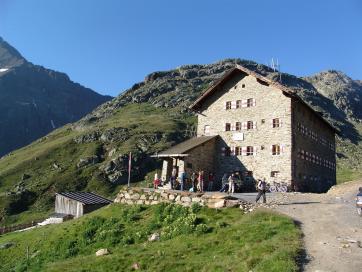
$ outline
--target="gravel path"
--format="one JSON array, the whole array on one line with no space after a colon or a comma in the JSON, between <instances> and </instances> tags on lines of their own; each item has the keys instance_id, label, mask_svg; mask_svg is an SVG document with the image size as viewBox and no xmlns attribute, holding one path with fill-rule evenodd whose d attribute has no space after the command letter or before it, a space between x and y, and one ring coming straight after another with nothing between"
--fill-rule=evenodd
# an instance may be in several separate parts
<instances>
[{"instance_id":1,"label":"gravel path","mask_svg":"<svg viewBox=\"0 0 362 272\"><path fill-rule=\"evenodd\" d=\"M278 193L272 194L268 194L268 202L276 203L275 210L290 216L300 225L304 235L304 239L306 254L302 269L303 271L312 272L324 272L328 271L332 272L356 272L362 271L362 217L358 217L355 207L355 197L358 191L358 187L362 187L362 181L357 181L333 187L327 194ZM255 194L236 194L236 196L250 201L255 199Z\"/></svg>"}]
</instances>

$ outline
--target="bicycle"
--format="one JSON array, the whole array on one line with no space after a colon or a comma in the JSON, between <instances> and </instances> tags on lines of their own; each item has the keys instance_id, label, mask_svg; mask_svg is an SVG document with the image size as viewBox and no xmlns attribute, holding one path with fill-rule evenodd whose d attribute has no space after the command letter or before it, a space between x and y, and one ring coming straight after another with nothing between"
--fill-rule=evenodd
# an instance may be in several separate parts
<instances>
[{"instance_id":1,"label":"bicycle","mask_svg":"<svg viewBox=\"0 0 362 272\"><path fill-rule=\"evenodd\" d=\"M269 192L287 192L288 190L287 184L284 182L278 183L280 182L273 182L273 185L270 185L269 188Z\"/></svg>"}]
</instances>

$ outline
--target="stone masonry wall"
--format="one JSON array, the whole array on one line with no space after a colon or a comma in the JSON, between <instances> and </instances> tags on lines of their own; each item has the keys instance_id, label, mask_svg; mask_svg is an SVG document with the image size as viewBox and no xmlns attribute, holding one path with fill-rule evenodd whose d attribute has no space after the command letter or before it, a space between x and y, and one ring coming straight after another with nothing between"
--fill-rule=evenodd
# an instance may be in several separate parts
<instances>
[{"instance_id":1,"label":"stone masonry wall","mask_svg":"<svg viewBox=\"0 0 362 272\"><path fill-rule=\"evenodd\" d=\"M252 171L254 179L265 178L268 182L277 181L283 181L290 184L292 179L291 148L292 141L291 122L291 99L282 93L282 91L274 87L268 86L258 81L255 77L241 74L235 76L230 80L226 82L223 86L204 102L203 106L198 115L198 136L205 135L204 129L206 125L210 126L209 135L220 135L220 139L217 144L215 154L215 158L216 162L215 166L216 178L220 179L224 172L239 171ZM256 153L252 156L233 155L231 156L223 156L222 148L239 146L241 147L252 146L256 149ZM255 106L225 110L225 101L245 100L251 98L255 99ZM255 122L256 128L249 130L243 129L240 131L224 131L225 123L230 123L235 126L235 122L245 122L250 121ZM274 144L279 144L282 151L280 155L272 155L270 147ZM278 117L281 121L281 127L276 128L272 128L272 120ZM279 171L278 178L271 178L271 171ZM243 140L238 140L234 138L237 133L243 133Z\"/></svg>"},{"instance_id":2,"label":"stone masonry wall","mask_svg":"<svg viewBox=\"0 0 362 272\"><path fill-rule=\"evenodd\" d=\"M147 188L130 188L119 192L114 202L119 203L131 205L135 204L142 205L153 205L158 204L163 202L170 203L178 204L184 206L190 206L194 203L197 203L202 206L206 206L212 208L218 208L236 206L242 206L239 208L247 209L252 206L248 203L243 201L224 194L210 194L196 193L184 192L172 190L164 190L160 189L156 190Z\"/></svg>"},{"instance_id":3,"label":"stone masonry wall","mask_svg":"<svg viewBox=\"0 0 362 272\"><path fill-rule=\"evenodd\" d=\"M311 110L301 103L297 101L293 101L293 152L292 156L293 160L293 179L301 191L307 191L322 192L327 190L332 186L336 184L336 174L335 165L336 161L335 156L335 135L333 130L319 118ZM314 154L322 159L311 158L307 158L306 154L301 154L301 151ZM330 161L334 166L330 167L326 167L324 160ZM321 138L326 139L326 143L322 142ZM311 135L311 131L316 134ZM301 124L304 127L302 131Z\"/></svg>"}]
</instances>

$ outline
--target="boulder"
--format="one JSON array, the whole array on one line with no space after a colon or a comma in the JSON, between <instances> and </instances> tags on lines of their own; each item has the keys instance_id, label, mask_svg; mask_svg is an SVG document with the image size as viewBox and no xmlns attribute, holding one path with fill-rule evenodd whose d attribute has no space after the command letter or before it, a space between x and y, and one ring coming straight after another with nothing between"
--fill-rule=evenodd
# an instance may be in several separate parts
<instances>
[{"instance_id":1,"label":"boulder","mask_svg":"<svg viewBox=\"0 0 362 272\"><path fill-rule=\"evenodd\" d=\"M151 242L160 240L160 234L158 233L154 233L148 238L148 242L149 240Z\"/></svg>"},{"instance_id":2,"label":"boulder","mask_svg":"<svg viewBox=\"0 0 362 272\"><path fill-rule=\"evenodd\" d=\"M96 252L96 256L102 256L110 254L110 251L106 248L102 248L104 249L100 249Z\"/></svg>"}]
</instances>

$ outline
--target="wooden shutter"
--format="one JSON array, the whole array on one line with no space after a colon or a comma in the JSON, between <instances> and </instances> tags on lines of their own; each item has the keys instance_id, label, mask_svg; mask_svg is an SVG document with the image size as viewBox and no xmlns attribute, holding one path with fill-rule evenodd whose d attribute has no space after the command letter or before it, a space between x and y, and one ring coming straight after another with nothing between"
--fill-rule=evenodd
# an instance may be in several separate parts
<instances>
[{"instance_id":1,"label":"wooden shutter","mask_svg":"<svg viewBox=\"0 0 362 272\"><path fill-rule=\"evenodd\" d=\"M285 152L285 145L283 144L281 145L280 146L280 152L281 154Z\"/></svg>"},{"instance_id":2,"label":"wooden shutter","mask_svg":"<svg viewBox=\"0 0 362 272\"><path fill-rule=\"evenodd\" d=\"M254 122L253 120L253 129L256 129L257 127L257 122L256 121Z\"/></svg>"},{"instance_id":3,"label":"wooden shutter","mask_svg":"<svg viewBox=\"0 0 362 272\"><path fill-rule=\"evenodd\" d=\"M279 118L279 127L282 127L282 120L283 119Z\"/></svg>"},{"instance_id":4,"label":"wooden shutter","mask_svg":"<svg viewBox=\"0 0 362 272\"><path fill-rule=\"evenodd\" d=\"M230 150L231 148L231 154L232 156L235 155L235 146L231 146Z\"/></svg>"},{"instance_id":5,"label":"wooden shutter","mask_svg":"<svg viewBox=\"0 0 362 272\"><path fill-rule=\"evenodd\" d=\"M231 126L230 129L231 131L235 131L235 125L233 123L229 126Z\"/></svg>"},{"instance_id":6,"label":"wooden shutter","mask_svg":"<svg viewBox=\"0 0 362 272\"><path fill-rule=\"evenodd\" d=\"M271 145L270 148L270 154L273 155L273 145Z\"/></svg>"},{"instance_id":7,"label":"wooden shutter","mask_svg":"<svg viewBox=\"0 0 362 272\"><path fill-rule=\"evenodd\" d=\"M242 147L242 156L246 156L247 151L247 147Z\"/></svg>"},{"instance_id":8,"label":"wooden shutter","mask_svg":"<svg viewBox=\"0 0 362 272\"><path fill-rule=\"evenodd\" d=\"M258 147L256 146L254 146L253 149L253 155L256 156L257 154Z\"/></svg>"},{"instance_id":9,"label":"wooden shutter","mask_svg":"<svg viewBox=\"0 0 362 272\"><path fill-rule=\"evenodd\" d=\"M247 130L247 122L242 122L242 128L243 130Z\"/></svg>"},{"instance_id":10,"label":"wooden shutter","mask_svg":"<svg viewBox=\"0 0 362 272\"><path fill-rule=\"evenodd\" d=\"M256 106L256 101L253 97L252 102L252 106Z\"/></svg>"},{"instance_id":11,"label":"wooden shutter","mask_svg":"<svg viewBox=\"0 0 362 272\"><path fill-rule=\"evenodd\" d=\"M226 124L228 123L225 123L224 126L224 131L226 131Z\"/></svg>"},{"instance_id":12,"label":"wooden shutter","mask_svg":"<svg viewBox=\"0 0 362 272\"><path fill-rule=\"evenodd\" d=\"M244 107L242 108L247 107L247 100L244 100L243 98L242 102L241 107Z\"/></svg>"},{"instance_id":13,"label":"wooden shutter","mask_svg":"<svg viewBox=\"0 0 362 272\"><path fill-rule=\"evenodd\" d=\"M224 110L228 109L227 108L227 102L224 102Z\"/></svg>"}]
</instances>

